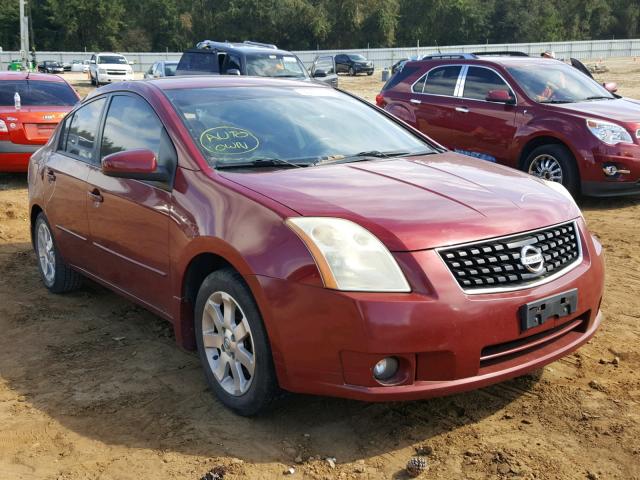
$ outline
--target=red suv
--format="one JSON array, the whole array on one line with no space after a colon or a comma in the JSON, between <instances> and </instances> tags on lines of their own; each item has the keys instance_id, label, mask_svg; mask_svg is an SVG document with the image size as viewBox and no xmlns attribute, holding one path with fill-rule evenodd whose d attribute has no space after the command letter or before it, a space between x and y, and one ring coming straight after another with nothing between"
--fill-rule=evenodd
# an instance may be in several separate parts
<instances>
[{"instance_id":1,"label":"red suv","mask_svg":"<svg viewBox=\"0 0 640 480\"><path fill-rule=\"evenodd\" d=\"M462 153L513 167L543 178L561 183L574 194L604 196L640 193L640 102L619 97L576 69L557 60L517 56L481 57L471 54L447 54L422 61L408 62L401 71L391 78L377 97L377 104L449 148Z\"/></svg>"},{"instance_id":2,"label":"red suv","mask_svg":"<svg viewBox=\"0 0 640 480\"><path fill-rule=\"evenodd\" d=\"M600 303L603 292L602 246L590 234L573 199L561 185L444 150L396 118L363 101L328 87L307 82L227 76L202 76L119 83L96 90L68 115L48 144L30 159L29 178L32 238L43 283L54 293L77 289L82 275L94 279L173 323L177 341L188 349L197 347L209 385L224 404L243 414L255 414L275 397L278 389L375 401L417 399L471 389L523 374L573 351L593 335L601 321Z\"/></svg>"}]
</instances>

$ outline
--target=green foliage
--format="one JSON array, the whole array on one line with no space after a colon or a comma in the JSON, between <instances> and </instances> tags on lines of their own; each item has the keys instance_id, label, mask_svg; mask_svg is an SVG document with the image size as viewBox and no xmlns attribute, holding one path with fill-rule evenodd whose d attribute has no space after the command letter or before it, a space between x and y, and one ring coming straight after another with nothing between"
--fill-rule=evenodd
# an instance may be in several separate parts
<instances>
[{"instance_id":1,"label":"green foliage","mask_svg":"<svg viewBox=\"0 0 640 480\"><path fill-rule=\"evenodd\" d=\"M232 40L250 39L275 43L287 49L387 47L391 46L438 45L519 42L541 42L571 40L617 38L633 38L640 35L640 6L637 0L134 0L29 0L35 37L31 42L39 50L57 50L180 51L203 39ZM0 11L0 45L6 50L17 50L19 42L18 0L2 0Z\"/></svg>"}]
</instances>

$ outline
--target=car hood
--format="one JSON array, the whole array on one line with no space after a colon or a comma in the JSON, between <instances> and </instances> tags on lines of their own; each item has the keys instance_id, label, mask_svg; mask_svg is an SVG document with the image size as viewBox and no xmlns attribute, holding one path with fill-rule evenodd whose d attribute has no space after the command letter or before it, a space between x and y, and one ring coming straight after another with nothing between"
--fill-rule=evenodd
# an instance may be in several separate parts
<instances>
[{"instance_id":1,"label":"car hood","mask_svg":"<svg viewBox=\"0 0 640 480\"><path fill-rule=\"evenodd\" d=\"M555 104L552 108L563 110L585 116L591 116L603 119L627 123L640 123L640 103L629 99L621 98L613 100L599 100L565 104Z\"/></svg>"},{"instance_id":2,"label":"car hood","mask_svg":"<svg viewBox=\"0 0 640 480\"><path fill-rule=\"evenodd\" d=\"M411 251L427 249L521 232L560 223L578 217L580 213L574 202L546 185L540 180L515 170L453 153L447 153L408 158L245 173L224 171L224 177L264 195L294 210L304 216L328 216L349 219L363 226L373 233L392 251Z\"/></svg>"}]
</instances>

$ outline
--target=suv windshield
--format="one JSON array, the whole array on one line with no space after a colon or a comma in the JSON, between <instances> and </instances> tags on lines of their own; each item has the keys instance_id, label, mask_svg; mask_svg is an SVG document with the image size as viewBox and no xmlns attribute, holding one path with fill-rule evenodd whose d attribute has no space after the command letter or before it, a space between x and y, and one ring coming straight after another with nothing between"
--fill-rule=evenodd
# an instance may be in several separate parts
<instances>
[{"instance_id":1,"label":"suv windshield","mask_svg":"<svg viewBox=\"0 0 640 480\"><path fill-rule=\"evenodd\" d=\"M359 54L351 54L347 56L354 61L366 61L366 58L363 56Z\"/></svg>"},{"instance_id":2,"label":"suv windshield","mask_svg":"<svg viewBox=\"0 0 640 480\"><path fill-rule=\"evenodd\" d=\"M380 156L399 154L408 155L434 152L431 146L364 102L330 88L316 87L280 87L247 88L243 87L179 89L165 91L186 125L196 144L211 164L217 166L268 159L310 165L318 162L349 161L349 157L367 152Z\"/></svg>"},{"instance_id":3,"label":"suv windshield","mask_svg":"<svg viewBox=\"0 0 640 480\"><path fill-rule=\"evenodd\" d=\"M569 103L599 99L614 99L615 97L599 84L576 69L558 61L549 60L542 69L539 63L526 65L506 67L509 72L532 100L541 103Z\"/></svg>"},{"instance_id":4,"label":"suv windshield","mask_svg":"<svg viewBox=\"0 0 640 480\"><path fill-rule=\"evenodd\" d=\"M306 71L295 56L291 55L275 54L252 54L246 56L247 71L247 75L254 76L273 77L306 78Z\"/></svg>"},{"instance_id":5,"label":"suv windshield","mask_svg":"<svg viewBox=\"0 0 640 480\"><path fill-rule=\"evenodd\" d=\"M21 106L73 106L78 100L77 96L70 86L65 83L25 80L19 81L0 81L0 106L14 106L14 96L16 92L21 96Z\"/></svg>"},{"instance_id":6,"label":"suv windshield","mask_svg":"<svg viewBox=\"0 0 640 480\"><path fill-rule=\"evenodd\" d=\"M97 63L100 64L127 64L126 58L122 56L112 55L107 55L105 56L99 56L98 59Z\"/></svg>"}]
</instances>

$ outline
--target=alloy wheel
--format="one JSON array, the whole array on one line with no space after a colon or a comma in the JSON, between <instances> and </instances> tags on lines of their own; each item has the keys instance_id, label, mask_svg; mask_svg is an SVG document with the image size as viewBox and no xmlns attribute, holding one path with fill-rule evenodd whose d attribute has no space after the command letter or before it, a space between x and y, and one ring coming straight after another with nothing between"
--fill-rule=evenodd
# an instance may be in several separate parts
<instances>
[{"instance_id":1,"label":"alloy wheel","mask_svg":"<svg viewBox=\"0 0 640 480\"><path fill-rule=\"evenodd\" d=\"M548 154L541 154L533 159L529 167L528 173L535 176L548 180L560 183L563 183L563 173L562 168L558 160L554 157Z\"/></svg>"},{"instance_id":2,"label":"alloy wheel","mask_svg":"<svg viewBox=\"0 0 640 480\"><path fill-rule=\"evenodd\" d=\"M203 310L202 327L203 345L209 366L217 382L227 393L233 396L240 396L246 393L250 387L254 376L256 360L254 344L251 329L244 313L237 301L226 292L216 291L208 299Z\"/></svg>"},{"instance_id":3,"label":"alloy wheel","mask_svg":"<svg viewBox=\"0 0 640 480\"><path fill-rule=\"evenodd\" d=\"M55 279L55 272L56 266L55 253L52 236L50 230L45 222L41 222L38 227L37 236L37 247L40 267L45 281L50 285L54 283Z\"/></svg>"}]
</instances>

